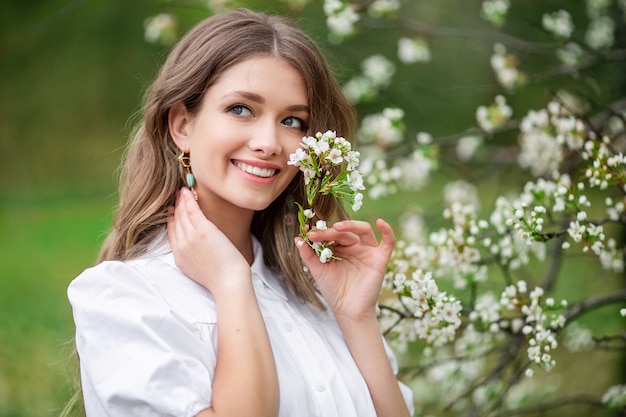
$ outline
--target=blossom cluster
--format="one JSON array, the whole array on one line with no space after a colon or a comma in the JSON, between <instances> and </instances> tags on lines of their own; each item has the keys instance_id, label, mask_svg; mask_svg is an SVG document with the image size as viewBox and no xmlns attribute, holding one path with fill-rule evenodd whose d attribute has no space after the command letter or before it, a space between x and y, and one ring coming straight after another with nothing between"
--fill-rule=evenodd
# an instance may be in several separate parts
<instances>
[{"instance_id":1,"label":"blossom cluster","mask_svg":"<svg viewBox=\"0 0 626 417\"><path fill-rule=\"evenodd\" d=\"M613 385L606 391L602 397L602 403L606 404L609 408L618 410L626 407L626 385L622 384L618 385Z\"/></svg>"},{"instance_id":2,"label":"blossom cluster","mask_svg":"<svg viewBox=\"0 0 626 417\"><path fill-rule=\"evenodd\" d=\"M397 108L385 108L382 112L368 115L364 117L357 133L357 139L361 144L368 145L374 145L380 148L386 148L392 145L396 145L403 141L404 137L404 110Z\"/></svg>"},{"instance_id":3,"label":"blossom cluster","mask_svg":"<svg viewBox=\"0 0 626 417\"><path fill-rule=\"evenodd\" d=\"M329 30L329 41L339 43L351 36L356 32L356 25L361 19L359 12L365 9L370 17L375 18L391 18L396 17L401 7L401 0L374 0L367 3L366 8L363 8L361 4L353 4L348 0L324 0L323 9L326 16L326 23ZM301 1L309 1L307 0L298 0Z\"/></svg>"},{"instance_id":4,"label":"blossom cluster","mask_svg":"<svg viewBox=\"0 0 626 417\"><path fill-rule=\"evenodd\" d=\"M491 57L490 64L496 75L498 81L507 91L511 91L525 84L526 80L526 75L518 68L519 63L516 57L508 52L503 43L496 43L494 46L494 51Z\"/></svg>"},{"instance_id":5,"label":"blossom cluster","mask_svg":"<svg viewBox=\"0 0 626 417\"><path fill-rule=\"evenodd\" d=\"M389 150L405 141L404 110L397 108L385 108L381 112L365 116L357 133L357 139L361 146L361 150L364 157L361 167L361 172L368 187L368 195L375 199L395 193L400 189L418 189L427 184L431 173L437 168L437 147L432 144L432 136L425 132L419 132L412 144L414 148L406 152L404 157L396 159L391 167L384 159Z\"/></svg>"},{"instance_id":6,"label":"blossom cluster","mask_svg":"<svg viewBox=\"0 0 626 417\"><path fill-rule=\"evenodd\" d=\"M429 62L431 59L431 52L427 40L422 37L411 38L403 37L398 39L398 57L401 62L405 64L411 64L419 62Z\"/></svg>"},{"instance_id":7,"label":"blossom cluster","mask_svg":"<svg viewBox=\"0 0 626 417\"><path fill-rule=\"evenodd\" d=\"M583 145L590 147L584 143L589 139L593 139L584 123L573 115L562 105L556 101L551 101L545 108L537 111L530 110L520 123L520 135L519 140L521 152L519 158L519 163L522 168L528 168L535 177L553 173L557 170L564 157L564 151L583 151Z\"/></svg>"},{"instance_id":8,"label":"blossom cluster","mask_svg":"<svg viewBox=\"0 0 626 417\"><path fill-rule=\"evenodd\" d=\"M567 350L572 352L589 351L594 347L595 343L593 339L593 335L590 329L574 321L567 326L563 332L563 345Z\"/></svg>"},{"instance_id":9,"label":"blossom cluster","mask_svg":"<svg viewBox=\"0 0 626 417\"><path fill-rule=\"evenodd\" d=\"M567 67L571 68L575 68L580 66L585 63L587 59L585 51L578 43L574 42L569 42L564 46L556 49L555 53L557 58Z\"/></svg>"},{"instance_id":10,"label":"blossom cluster","mask_svg":"<svg viewBox=\"0 0 626 417\"><path fill-rule=\"evenodd\" d=\"M343 87L344 93L349 100L355 104L361 102L370 100L376 97L378 93L389 85L396 70L395 64L384 56L380 54L376 54L368 57L361 62L361 74L354 75Z\"/></svg>"},{"instance_id":11,"label":"blossom cluster","mask_svg":"<svg viewBox=\"0 0 626 417\"><path fill-rule=\"evenodd\" d=\"M506 16L509 8L510 8L510 0L484 0L482 4L480 13L483 18L498 27L503 26L506 20Z\"/></svg>"},{"instance_id":12,"label":"blossom cluster","mask_svg":"<svg viewBox=\"0 0 626 417\"><path fill-rule=\"evenodd\" d=\"M416 269L396 258L395 263L392 259L385 277L385 285L399 297L381 310L381 326L388 324L395 337L397 347L405 347L408 342L421 339L434 346L440 346L454 340L456 331L461 325L461 319L460 315L462 308L461 302L455 297L440 290L431 273ZM398 312L402 312L400 317L406 315L410 316L410 320L404 319L404 323L397 323L398 317Z\"/></svg>"},{"instance_id":13,"label":"blossom cluster","mask_svg":"<svg viewBox=\"0 0 626 417\"><path fill-rule=\"evenodd\" d=\"M324 0L323 8L325 13L327 26L330 32L329 37L333 42L340 42L345 38L353 34L355 30L354 24L361 18L354 10L349 3L341 0Z\"/></svg>"},{"instance_id":14,"label":"blossom cluster","mask_svg":"<svg viewBox=\"0 0 626 417\"><path fill-rule=\"evenodd\" d=\"M167 13L161 13L147 18L144 22L144 38L149 43L156 44L169 45L176 41L178 25L176 18L172 15Z\"/></svg>"},{"instance_id":15,"label":"blossom cluster","mask_svg":"<svg viewBox=\"0 0 626 417\"><path fill-rule=\"evenodd\" d=\"M574 25L572 19L571 14L565 10L559 10L549 14L543 14L542 22L543 28L554 34L557 38L564 39L569 39L574 29Z\"/></svg>"},{"instance_id":16,"label":"blossom cluster","mask_svg":"<svg viewBox=\"0 0 626 417\"><path fill-rule=\"evenodd\" d=\"M585 148L582 156L591 162L585 172L585 175L591 188L597 187L603 190L610 185L618 185L623 186L626 182L626 156L621 152L615 152L611 150L609 136L604 136L601 141L589 141L585 143Z\"/></svg>"},{"instance_id":17,"label":"blossom cluster","mask_svg":"<svg viewBox=\"0 0 626 417\"><path fill-rule=\"evenodd\" d=\"M512 201L500 198L497 203L501 209L497 217L504 222L504 226L517 232L517 238L521 239L530 248L543 248L542 242L547 241L557 236L566 234L573 243L579 243L583 245L583 252L590 251L599 257L601 266L605 269L620 272L624 270L624 263L614 238L607 238L602 225L596 224L588 218L587 210L592 206L589 198L580 192L584 190L584 184L579 183L574 187L568 174L562 174L554 180L540 178L533 182L527 182L521 194ZM562 231L557 229L547 230L548 219L553 218L559 214L576 216L568 224L567 230ZM620 217L624 209L623 203L614 204L612 199L606 199L608 216ZM562 245L562 249L568 249L572 246L569 240L565 240Z\"/></svg>"},{"instance_id":18,"label":"blossom cluster","mask_svg":"<svg viewBox=\"0 0 626 417\"><path fill-rule=\"evenodd\" d=\"M316 216L315 209L317 195L332 195L340 201L350 204L354 211L360 210L364 195L358 191L365 189L361 175L357 169L359 165L359 152L353 150L349 141L342 137L337 136L335 131L328 131L324 133L318 132L314 137L308 136L303 137L299 148L290 155L289 165L297 166L303 174L307 197L306 208L297 201L300 237L315 250L322 264L337 258L333 256L332 242L312 242L306 237L309 229L323 230L327 228L326 221L322 219L315 220Z\"/></svg>"},{"instance_id":19,"label":"blossom cluster","mask_svg":"<svg viewBox=\"0 0 626 417\"><path fill-rule=\"evenodd\" d=\"M603 15L593 19L589 24L585 36L585 43L591 48L595 50L600 50L607 49L613 46L615 39L615 22L609 15Z\"/></svg>"},{"instance_id":20,"label":"blossom cluster","mask_svg":"<svg viewBox=\"0 0 626 417\"><path fill-rule=\"evenodd\" d=\"M585 35L585 43L591 48L595 50L607 49L614 45L615 37L615 32L616 26L615 22L611 16L611 0L586 0L586 10L589 22ZM622 0L618 0L618 5L626 15L626 2Z\"/></svg>"},{"instance_id":21,"label":"blossom cluster","mask_svg":"<svg viewBox=\"0 0 626 417\"><path fill-rule=\"evenodd\" d=\"M383 159L370 157L363 160L360 166L360 170L368 189L368 196L373 199L379 199L385 196L395 194L398 190L398 185L402 176L402 170L397 166L388 166L387 162Z\"/></svg>"},{"instance_id":22,"label":"blossom cluster","mask_svg":"<svg viewBox=\"0 0 626 417\"><path fill-rule=\"evenodd\" d=\"M494 103L488 106L479 106L476 111L476 119L478 124L481 129L488 133L491 133L505 126L505 125L510 119L513 113L512 108L508 105L504 96L499 95L494 98Z\"/></svg>"},{"instance_id":23,"label":"blossom cluster","mask_svg":"<svg viewBox=\"0 0 626 417\"><path fill-rule=\"evenodd\" d=\"M395 16L400 9L401 4L400 0L373 0L369 5L367 11L369 15L375 18L388 17Z\"/></svg>"},{"instance_id":24,"label":"blossom cluster","mask_svg":"<svg viewBox=\"0 0 626 417\"><path fill-rule=\"evenodd\" d=\"M521 332L526 338L528 344L527 353L528 358L531 362L549 371L554 367L555 361L552 356L552 351L557 348L556 332L564 326L566 320L564 315L555 313L555 310L567 307L567 302L564 300L557 303L552 297L544 298L544 290L540 287L536 287L529 292L526 281L520 280L514 285L507 286L501 295L500 304L508 311L516 313L513 317L499 324L505 327L509 325L512 332L517 333ZM533 368L529 367L526 371L527 376L533 376Z\"/></svg>"}]
</instances>

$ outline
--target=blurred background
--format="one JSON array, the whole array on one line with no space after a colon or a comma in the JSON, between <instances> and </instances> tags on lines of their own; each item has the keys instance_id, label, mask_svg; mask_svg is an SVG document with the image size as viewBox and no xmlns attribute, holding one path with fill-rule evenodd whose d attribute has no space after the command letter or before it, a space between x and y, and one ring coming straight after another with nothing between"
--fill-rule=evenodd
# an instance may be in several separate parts
<instances>
[{"instance_id":1,"label":"blurred background","mask_svg":"<svg viewBox=\"0 0 626 417\"><path fill-rule=\"evenodd\" d=\"M144 92L168 49L144 41L144 19L167 10L178 17L181 32L209 13L186 2L135 0L13 0L0 4L0 248L0 417L56 416L69 394L73 371L73 324L65 293L68 283L85 268L92 265L110 223L116 200L116 172ZM438 137L454 134L475 123L474 112L478 105L490 103L500 91L489 64L494 39L471 35L490 26L477 15L482 1L474 0L410 1L414 14L429 25L456 29L441 35L434 30L428 42L437 55L427 66L398 66L393 88L358 107L362 116L388 106L404 108L408 137L425 130ZM291 15L325 50L342 83L358 72L363 57L395 49L398 33L374 25L356 39L339 44L329 43L320 1L313 1L297 12L281 1L247 1L246 5L261 10ZM444 166L437 181L421 192L404 194L364 206L363 218L382 216L394 222L411 201L436 206L441 198L435 191L460 172ZM550 2L528 2L516 10L516 18L510 22L509 29L538 42L545 41L537 26L529 25L526 18L550 7ZM624 64L593 69L610 89L604 99L625 94ZM545 104L548 88L539 81L519 92L510 102L524 110ZM493 177L483 197L489 199L506 187ZM555 90L573 82L553 77L549 90ZM582 14L584 6L582 1L568 10ZM619 280L603 284L611 288L621 284ZM580 83L579 89L594 88Z\"/></svg>"}]
</instances>

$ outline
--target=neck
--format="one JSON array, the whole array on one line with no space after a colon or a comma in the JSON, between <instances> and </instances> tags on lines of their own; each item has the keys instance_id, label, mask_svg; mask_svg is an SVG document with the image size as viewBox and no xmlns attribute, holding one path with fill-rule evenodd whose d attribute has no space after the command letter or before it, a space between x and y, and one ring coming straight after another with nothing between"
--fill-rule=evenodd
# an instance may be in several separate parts
<instances>
[{"instance_id":1,"label":"neck","mask_svg":"<svg viewBox=\"0 0 626 417\"><path fill-rule=\"evenodd\" d=\"M225 210L217 210L213 208L201 205L202 210L209 221L210 221L225 235L244 257L250 265L253 263L254 257L250 228L254 211L241 209Z\"/></svg>"}]
</instances>

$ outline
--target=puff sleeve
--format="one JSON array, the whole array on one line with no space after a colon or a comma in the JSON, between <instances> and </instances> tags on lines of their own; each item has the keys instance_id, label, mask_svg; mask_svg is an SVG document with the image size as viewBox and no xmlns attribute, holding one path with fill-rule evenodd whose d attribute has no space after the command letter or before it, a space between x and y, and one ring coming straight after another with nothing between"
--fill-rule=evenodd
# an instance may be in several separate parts
<instances>
[{"instance_id":1,"label":"puff sleeve","mask_svg":"<svg viewBox=\"0 0 626 417\"><path fill-rule=\"evenodd\" d=\"M122 262L104 262L85 271L71 283L68 289L68 297L72 306L76 330L76 344L80 360L81 376L86 413L88 417L121 416L173 416L192 417L211 405L211 387L216 361L216 348L209 338L203 339L198 326L179 313L154 285L143 270Z\"/></svg>"}]
</instances>

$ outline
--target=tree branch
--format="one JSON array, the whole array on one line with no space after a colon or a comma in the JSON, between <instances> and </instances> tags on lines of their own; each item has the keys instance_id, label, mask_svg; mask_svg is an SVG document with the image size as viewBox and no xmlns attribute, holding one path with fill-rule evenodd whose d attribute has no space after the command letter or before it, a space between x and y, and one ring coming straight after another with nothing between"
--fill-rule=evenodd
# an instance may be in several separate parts
<instances>
[{"instance_id":1,"label":"tree branch","mask_svg":"<svg viewBox=\"0 0 626 417\"><path fill-rule=\"evenodd\" d=\"M506 415L508 417L529 414L540 413L557 408L570 405L588 405L603 409L605 407L597 397L587 394L572 394L574 395L565 396L549 401L517 409L509 409L502 412L502 415Z\"/></svg>"},{"instance_id":2,"label":"tree branch","mask_svg":"<svg viewBox=\"0 0 626 417\"><path fill-rule=\"evenodd\" d=\"M612 303L622 302L626 302L626 289L622 289L610 294L593 297L577 303L571 307L565 315L566 320L566 324L572 321L579 316L593 310Z\"/></svg>"}]
</instances>

